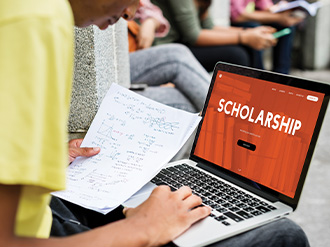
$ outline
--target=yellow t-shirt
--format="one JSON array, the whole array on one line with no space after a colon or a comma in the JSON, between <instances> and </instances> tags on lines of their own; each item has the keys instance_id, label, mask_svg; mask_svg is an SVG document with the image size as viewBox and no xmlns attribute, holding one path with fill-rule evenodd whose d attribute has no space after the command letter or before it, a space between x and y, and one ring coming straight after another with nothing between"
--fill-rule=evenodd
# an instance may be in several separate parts
<instances>
[{"instance_id":1,"label":"yellow t-shirt","mask_svg":"<svg viewBox=\"0 0 330 247\"><path fill-rule=\"evenodd\" d=\"M16 220L16 234L20 236L38 237L45 238L49 236L51 224L51 213L48 205L50 197L48 192L65 188L65 170L68 162L67 147L67 122L70 100L73 64L73 16L68 0L0 0L0 7L0 132L0 184L16 184L23 185Z\"/></svg>"}]
</instances>

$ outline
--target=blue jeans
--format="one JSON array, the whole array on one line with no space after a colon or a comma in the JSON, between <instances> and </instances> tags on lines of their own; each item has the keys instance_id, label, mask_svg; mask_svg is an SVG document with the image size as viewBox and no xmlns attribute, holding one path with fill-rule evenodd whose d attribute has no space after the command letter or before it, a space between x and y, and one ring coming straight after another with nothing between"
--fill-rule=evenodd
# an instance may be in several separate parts
<instances>
[{"instance_id":1,"label":"blue jeans","mask_svg":"<svg viewBox=\"0 0 330 247\"><path fill-rule=\"evenodd\" d=\"M278 39L278 43L276 45L273 49L273 55L272 53L273 61L273 66L272 71L285 74L289 74L291 65L291 57L292 47L294 35L295 27L290 27L291 33ZM252 56L252 67L258 68L260 69L264 69L263 58L263 51L253 50L251 48ZM261 24L257 22L247 22L243 23L234 23L233 26L239 26L249 28L260 26ZM278 31L286 27L284 27L277 24L266 24L273 27L277 29Z\"/></svg>"},{"instance_id":2,"label":"blue jeans","mask_svg":"<svg viewBox=\"0 0 330 247\"><path fill-rule=\"evenodd\" d=\"M251 49L245 46L239 45L220 45L216 46L189 46L189 48L197 59L203 66L207 71L212 71L215 65L218 61L245 66L251 66L251 58L250 51Z\"/></svg>"},{"instance_id":3,"label":"blue jeans","mask_svg":"<svg viewBox=\"0 0 330 247\"><path fill-rule=\"evenodd\" d=\"M141 83L145 83L150 86L144 90L136 92L161 103L192 112L197 112L202 110L207 94L211 78L207 71L203 68L186 46L179 44L165 44L134 52L129 54L130 64L130 73L132 84ZM176 88L165 88L159 86L169 82L173 83Z\"/></svg>"},{"instance_id":4,"label":"blue jeans","mask_svg":"<svg viewBox=\"0 0 330 247\"><path fill-rule=\"evenodd\" d=\"M296 224L292 221L286 218L284 218L279 220L265 225L241 234L208 246L209 247L220 247L224 246L237 247L251 247L264 246L269 247L273 246L280 247L309 247L309 243L307 237L301 228Z\"/></svg>"},{"instance_id":5,"label":"blue jeans","mask_svg":"<svg viewBox=\"0 0 330 247\"><path fill-rule=\"evenodd\" d=\"M292 221L286 218L276 221L265 225L241 234L210 245L207 247L288 247L309 247L308 239L302 229ZM118 208L106 215L101 214L78 206L55 197L53 197L50 204L53 215L53 222L51 232L51 236L67 236L77 234L112 222L124 218L122 211L122 207ZM166 247L175 246L172 242L166 245Z\"/></svg>"}]
</instances>

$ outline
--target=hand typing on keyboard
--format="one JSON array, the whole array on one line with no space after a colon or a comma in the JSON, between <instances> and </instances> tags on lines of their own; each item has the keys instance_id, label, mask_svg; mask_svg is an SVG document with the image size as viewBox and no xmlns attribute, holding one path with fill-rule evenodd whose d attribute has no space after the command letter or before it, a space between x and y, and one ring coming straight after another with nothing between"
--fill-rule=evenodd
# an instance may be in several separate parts
<instances>
[{"instance_id":1,"label":"hand typing on keyboard","mask_svg":"<svg viewBox=\"0 0 330 247\"><path fill-rule=\"evenodd\" d=\"M184 185L189 186L192 190L193 194L198 195L202 200L202 205L206 205L212 208L211 217L225 225L229 226L236 222L240 222L258 216L276 209L276 207L270 205L240 190L207 174L203 173L195 168L190 167L185 164L180 164L169 168L165 168L150 181L157 185L167 185L174 191Z\"/></svg>"},{"instance_id":2,"label":"hand typing on keyboard","mask_svg":"<svg viewBox=\"0 0 330 247\"><path fill-rule=\"evenodd\" d=\"M149 198L141 205L135 208L125 208L124 210L127 220L131 220L131 223L137 228L141 229L141 232L146 234L147 246L156 246L164 244L172 240L189 228L192 224L201 219L206 217L211 213L211 208L203 206L201 208L202 200L199 196L192 194L192 190L186 186L180 188L173 192L169 186L162 185L154 189Z\"/></svg>"}]
</instances>

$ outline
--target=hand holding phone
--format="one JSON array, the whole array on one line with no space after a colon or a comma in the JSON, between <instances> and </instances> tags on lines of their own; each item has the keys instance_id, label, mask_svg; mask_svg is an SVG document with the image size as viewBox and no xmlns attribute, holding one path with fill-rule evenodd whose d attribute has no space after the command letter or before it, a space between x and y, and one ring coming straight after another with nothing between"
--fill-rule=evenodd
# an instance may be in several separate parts
<instances>
[{"instance_id":1,"label":"hand holding phone","mask_svg":"<svg viewBox=\"0 0 330 247\"><path fill-rule=\"evenodd\" d=\"M277 32L273 33L273 37L276 39L277 39L283 36L287 35L291 33L291 29L289 28L285 28Z\"/></svg>"}]
</instances>

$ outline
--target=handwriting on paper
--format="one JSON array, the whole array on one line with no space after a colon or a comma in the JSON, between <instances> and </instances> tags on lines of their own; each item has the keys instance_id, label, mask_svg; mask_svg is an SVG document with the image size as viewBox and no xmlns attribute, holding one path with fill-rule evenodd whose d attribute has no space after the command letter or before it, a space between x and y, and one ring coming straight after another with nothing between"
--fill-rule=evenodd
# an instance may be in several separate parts
<instances>
[{"instance_id":1,"label":"handwriting on paper","mask_svg":"<svg viewBox=\"0 0 330 247\"><path fill-rule=\"evenodd\" d=\"M69 166L67 175L68 187L66 191L52 193L55 195L85 207L104 213L121 204L145 184L170 160L186 141L196 127L201 118L196 115L163 105L145 98L126 89L114 84L110 89L102 103L98 112L81 146L100 147L101 151L98 155L88 158L78 158Z\"/></svg>"}]
</instances>

